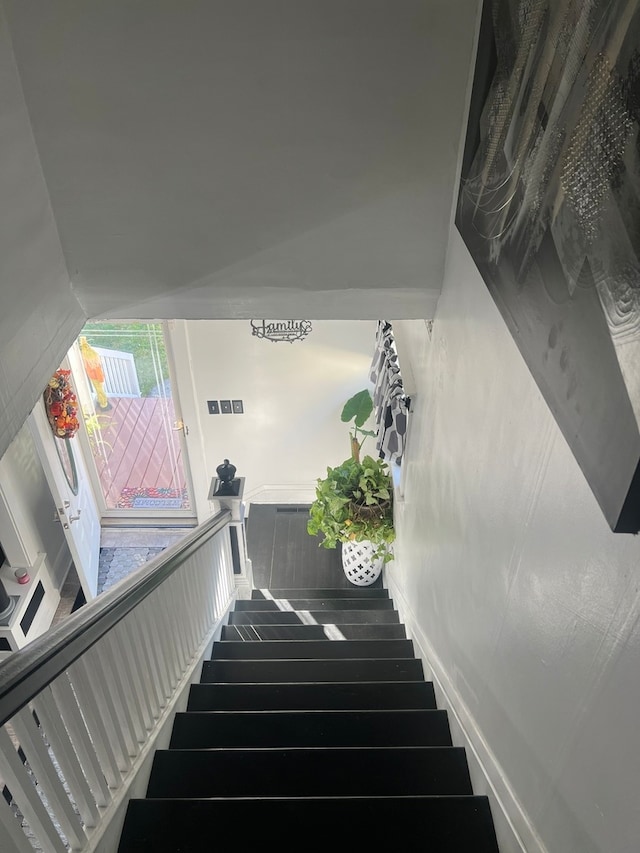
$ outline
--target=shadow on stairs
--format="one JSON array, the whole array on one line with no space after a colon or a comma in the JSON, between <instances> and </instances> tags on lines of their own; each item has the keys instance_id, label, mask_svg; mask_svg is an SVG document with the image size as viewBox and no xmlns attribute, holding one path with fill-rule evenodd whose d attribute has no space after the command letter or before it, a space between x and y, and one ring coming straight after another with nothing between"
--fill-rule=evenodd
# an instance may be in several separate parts
<instances>
[{"instance_id":1,"label":"shadow on stairs","mask_svg":"<svg viewBox=\"0 0 640 853\"><path fill-rule=\"evenodd\" d=\"M211 660L204 662L200 683L192 685L187 710L176 715L169 748L155 753L146 799L130 800L118 853L213 850L214 841L234 838L243 850L272 838L292 847L331 845L331 849L398 849L407 844L435 853L498 853L488 798L473 793L464 749L452 746L447 713L436 708L434 693L385 589L253 590L252 599L238 601L219 642L214 643Z\"/></svg>"}]
</instances>

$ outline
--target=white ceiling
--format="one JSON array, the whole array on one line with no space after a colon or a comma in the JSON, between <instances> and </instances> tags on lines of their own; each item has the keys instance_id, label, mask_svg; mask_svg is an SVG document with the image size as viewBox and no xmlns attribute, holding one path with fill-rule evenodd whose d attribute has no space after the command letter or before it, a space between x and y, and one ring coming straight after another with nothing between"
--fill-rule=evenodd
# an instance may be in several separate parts
<instances>
[{"instance_id":1,"label":"white ceiling","mask_svg":"<svg viewBox=\"0 0 640 853\"><path fill-rule=\"evenodd\" d=\"M89 0L3 0L26 102L68 269L77 296L89 316L138 317L356 316L360 318L430 316L440 288L462 139L479 0Z\"/></svg>"}]
</instances>

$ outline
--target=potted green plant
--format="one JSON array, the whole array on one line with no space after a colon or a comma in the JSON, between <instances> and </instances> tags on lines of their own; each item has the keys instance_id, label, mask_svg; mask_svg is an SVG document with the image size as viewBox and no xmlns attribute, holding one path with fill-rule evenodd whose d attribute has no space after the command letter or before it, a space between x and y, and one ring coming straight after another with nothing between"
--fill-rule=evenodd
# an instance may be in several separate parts
<instances>
[{"instance_id":1,"label":"potted green plant","mask_svg":"<svg viewBox=\"0 0 640 853\"><path fill-rule=\"evenodd\" d=\"M352 422L350 433L351 456L335 468L328 467L326 477L317 480L315 501L311 504L307 530L311 536L322 535L320 546L335 549L341 542L345 571L352 582L356 582L347 569L347 564L356 551L358 560L369 559L375 568L364 572L361 584L373 582L379 574L383 564L394 558L389 547L395 539L393 516L393 485L387 462L367 455L360 459L362 445L368 436L375 436L375 432L363 428L371 413L373 404L369 390L364 390L350 398L344 406L341 418L343 422Z\"/></svg>"}]
</instances>

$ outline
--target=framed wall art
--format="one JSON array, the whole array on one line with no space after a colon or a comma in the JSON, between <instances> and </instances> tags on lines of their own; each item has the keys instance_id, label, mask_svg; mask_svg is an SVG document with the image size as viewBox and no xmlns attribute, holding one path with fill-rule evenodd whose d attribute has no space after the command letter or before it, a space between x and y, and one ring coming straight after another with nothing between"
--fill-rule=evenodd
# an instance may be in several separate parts
<instances>
[{"instance_id":1,"label":"framed wall art","mask_svg":"<svg viewBox=\"0 0 640 853\"><path fill-rule=\"evenodd\" d=\"M490 292L613 531L636 534L640 529L640 68L640 0L485 0L480 35L456 218L456 224Z\"/></svg>"}]
</instances>

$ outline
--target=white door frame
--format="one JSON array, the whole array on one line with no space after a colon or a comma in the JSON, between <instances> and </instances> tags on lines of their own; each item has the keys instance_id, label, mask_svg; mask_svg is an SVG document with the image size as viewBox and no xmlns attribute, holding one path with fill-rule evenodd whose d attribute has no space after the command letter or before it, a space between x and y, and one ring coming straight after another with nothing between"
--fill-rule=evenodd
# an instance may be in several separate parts
<instances>
[{"instance_id":1,"label":"white door frame","mask_svg":"<svg viewBox=\"0 0 640 853\"><path fill-rule=\"evenodd\" d=\"M186 320L169 320L167 324L166 331L168 355L179 392L180 410L184 421L188 426L188 431L184 437L187 448L192 488L192 498L197 516L198 523L202 523L214 513L214 509L208 498L212 476L207 470L203 427L195 389L192 360Z\"/></svg>"}]
</instances>

